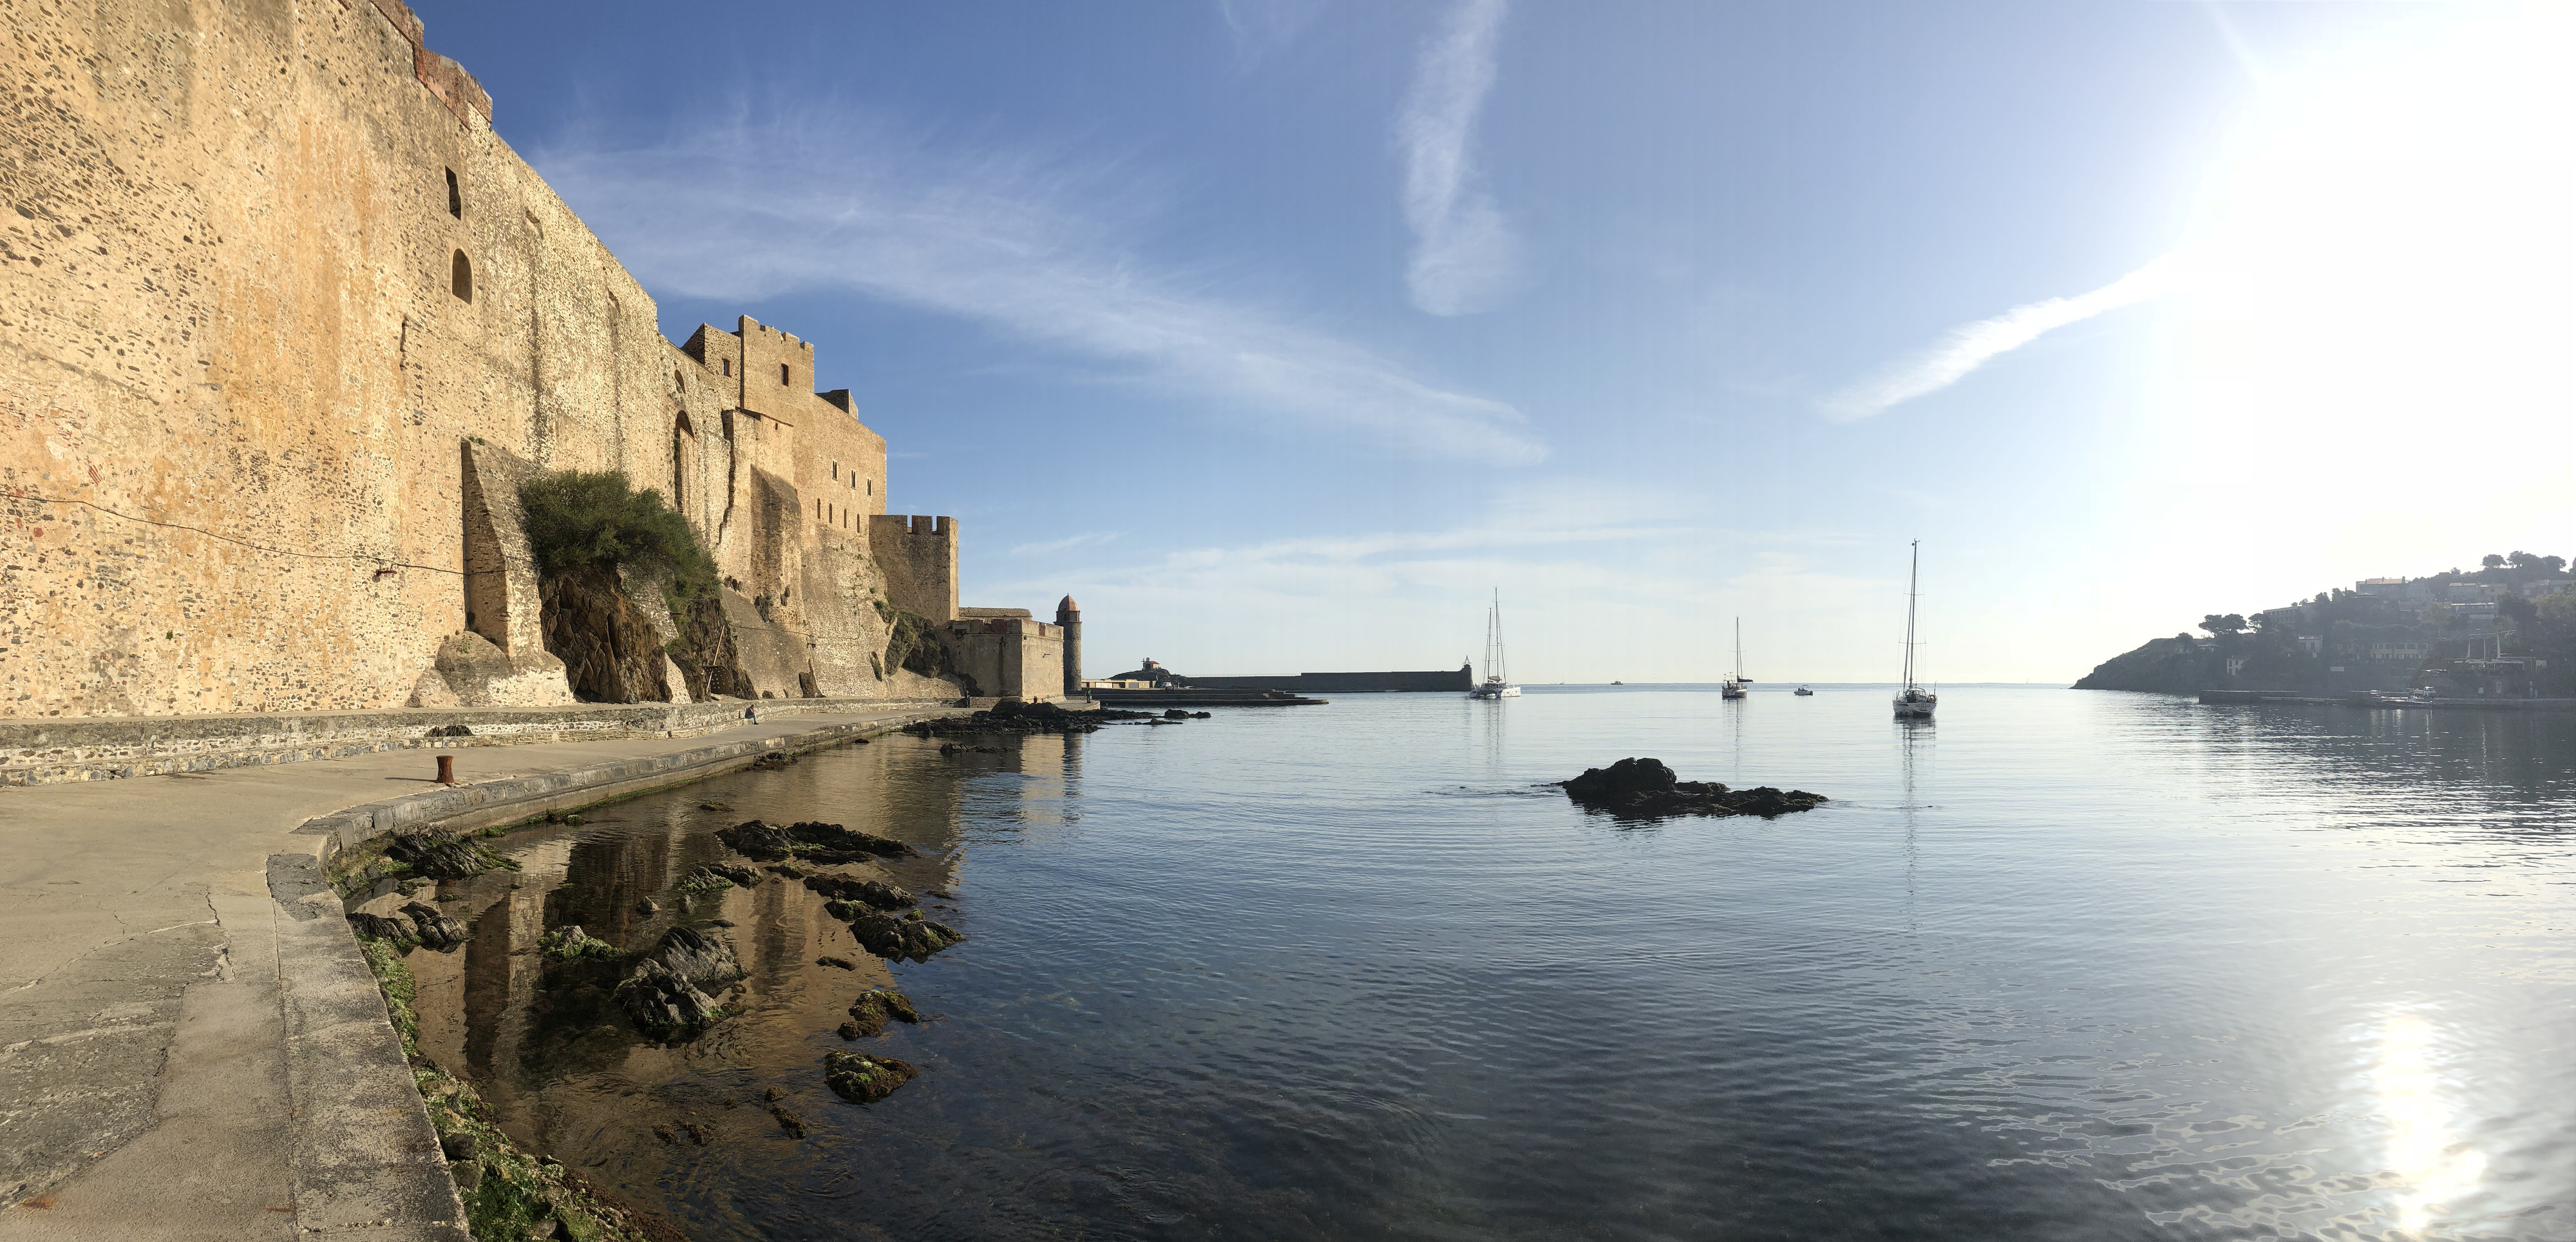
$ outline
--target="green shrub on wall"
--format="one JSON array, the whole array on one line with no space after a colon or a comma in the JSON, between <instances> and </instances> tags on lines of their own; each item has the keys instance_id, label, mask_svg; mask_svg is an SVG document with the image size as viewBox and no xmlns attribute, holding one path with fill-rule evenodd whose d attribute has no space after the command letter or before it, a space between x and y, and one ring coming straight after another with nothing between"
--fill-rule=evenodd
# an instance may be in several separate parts
<instances>
[{"instance_id":1,"label":"green shrub on wall","mask_svg":"<svg viewBox=\"0 0 2576 1242\"><path fill-rule=\"evenodd\" d=\"M700 595L715 588L717 569L682 515L668 506L655 489L635 490L622 470L599 472L563 471L540 475L523 484L519 493L526 533L542 572L553 575L588 567L632 569L664 577L675 617Z\"/></svg>"}]
</instances>

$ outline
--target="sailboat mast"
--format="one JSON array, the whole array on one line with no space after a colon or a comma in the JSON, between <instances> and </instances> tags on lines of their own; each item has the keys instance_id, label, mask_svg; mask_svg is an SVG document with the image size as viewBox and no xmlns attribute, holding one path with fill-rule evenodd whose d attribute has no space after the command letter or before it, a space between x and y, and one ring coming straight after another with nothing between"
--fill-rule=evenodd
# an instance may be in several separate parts
<instances>
[{"instance_id":1,"label":"sailboat mast","mask_svg":"<svg viewBox=\"0 0 2576 1242\"><path fill-rule=\"evenodd\" d=\"M1492 608L1490 623L1491 645L1489 666L1493 677L1500 681L1508 681L1507 673L1504 667L1504 648L1500 633L1499 610L1499 591L1496 587Z\"/></svg>"},{"instance_id":2,"label":"sailboat mast","mask_svg":"<svg viewBox=\"0 0 2576 1242\"><path fill-rule=\"evenodd\" d=\"M1904 669L1905 686L1910 692L1915 682L1914 662L1916 639L1916 603L1919 580L1919 540L1912 542L1912 559L1909 573L1908 616L1905 640Z\"/></svg>"},{"instance_id":3,"label":"sailboat mast","mask_svg":"<svg viewBox=\"0 0 2576 1242\"><path fill-rule=\"evenodd\" d=\"M1742 674L1741 620L1738 616L1734 621L1735 638L1734 647L1734 679L1739 682L1743 681Z\"/></svg>"}]
</instances>

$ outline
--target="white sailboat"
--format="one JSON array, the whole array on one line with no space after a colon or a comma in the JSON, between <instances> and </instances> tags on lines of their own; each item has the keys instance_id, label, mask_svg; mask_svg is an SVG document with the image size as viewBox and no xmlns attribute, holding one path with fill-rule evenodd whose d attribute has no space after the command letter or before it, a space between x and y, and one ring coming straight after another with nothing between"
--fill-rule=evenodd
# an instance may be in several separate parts
<instances>
[{"instance_id":1,"label":"white sailboat","mask_svg":"<svg viewBox=\"0 0 2576 1242\"><path fill-rule=\"evenodd\" d=\"M1504 648L1500 632L1498 588L1489 614L1488 637L1486 652L1486 675L1481 684L1471 691L1471 698L1492 700L1521 696L1521 688L1509 683L1505 669Z\"/></svg>"},{"instance_id":2,"label":"white sailboat","mask_svg":"<svg viewBox=\"0 0 2576 1242\"><path fill-rule=\"evenodd\" d=\"M1915 679L1916 617L1919 579L1919 540L1912 543L1913 558L1909 576L1908 615L1905 638L1904 685L1893 701L1894 716L1899 719L1931 719L1937 704L1937 695L1917 685Z\"/></svg>"},{"instance_id":3,"label":"white sailboat","mask_svg":"<svg viewBox=\"0 0 2576 1242\"><path fill-rule=\"evenodd\" d=\"M1741 621L1739 616L1735 621L1734 671L1721 685L1722 699L1733 700L1745 698L1750 680L1744 676L1741 641Z\"/></svg>"}]
</instances>

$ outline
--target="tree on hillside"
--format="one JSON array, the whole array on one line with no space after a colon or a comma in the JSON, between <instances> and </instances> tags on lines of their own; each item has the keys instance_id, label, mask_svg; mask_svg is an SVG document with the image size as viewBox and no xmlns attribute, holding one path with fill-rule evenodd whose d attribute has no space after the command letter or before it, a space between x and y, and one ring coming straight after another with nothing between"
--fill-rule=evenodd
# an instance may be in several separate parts
<instances>
[{"instance_id":1,"label":"tree on hillside","mask_svg":"<svg viewBox=\"0 0 2576 1242\"><path fill-rule=\"evenodd\" d=\"M2247 628L2245 618L2240 614L2207 614L2200 627L2215 636L2237 633Z\"/></svg>"},{"instance_id":2,"label":"tree on hillside","mask_svg":"<svg viewBox=\"0 0 2576 1242\"><path fill-rule=\"evenodd\" d=\"M2503 567L2506 563L2506 557L2498 554L2487 554L2481 561L2482 566L2487 569L2495 569Z\"/></svg>"},{"instance_id":3,"label":"tree on hillside","mask_svg":"<svg viewBox=\"0 0 2576 1242\"><path fill-rule=\"evenodd\" d=\"M2508 560L2514 569L2554 576L2564 569L2567 562L2565 558L2554 556L2544 556L2534 553L2517 550L2510 554Z\"/></svg>"}]
</instances>

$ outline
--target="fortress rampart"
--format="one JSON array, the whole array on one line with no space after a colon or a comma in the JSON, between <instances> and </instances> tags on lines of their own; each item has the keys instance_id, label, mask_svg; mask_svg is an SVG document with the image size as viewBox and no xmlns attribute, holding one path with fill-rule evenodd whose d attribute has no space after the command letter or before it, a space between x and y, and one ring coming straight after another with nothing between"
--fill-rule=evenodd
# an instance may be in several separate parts
<instances>
[{"instance_id":1,"label":"fortress rampart","mask_svg":"<svg viewBox=\"0 0 2576 1242\"><path fill-rule=\"evenodd\" d=\"M889 635L878 597L944 622L957 614L957 527L946 517L885 524L886 440L859 420L849 391L814 391L815 345L747 317L674 346L659 334L654 300L490 125L493 103L466 70L427 48L421 22L397 1L175 3L14 9L0 58L19 87L0 104L0 436L0 717L102 716L388 708L460 694L467 706L568 700L559 663L543 647L532 567L516 527L515 481L534 469L617 469L664 494L701 534L727 582L723 613L750 683L766 694L917 697L935 687L871 663Z\"/></svg>"}]
</instances>

